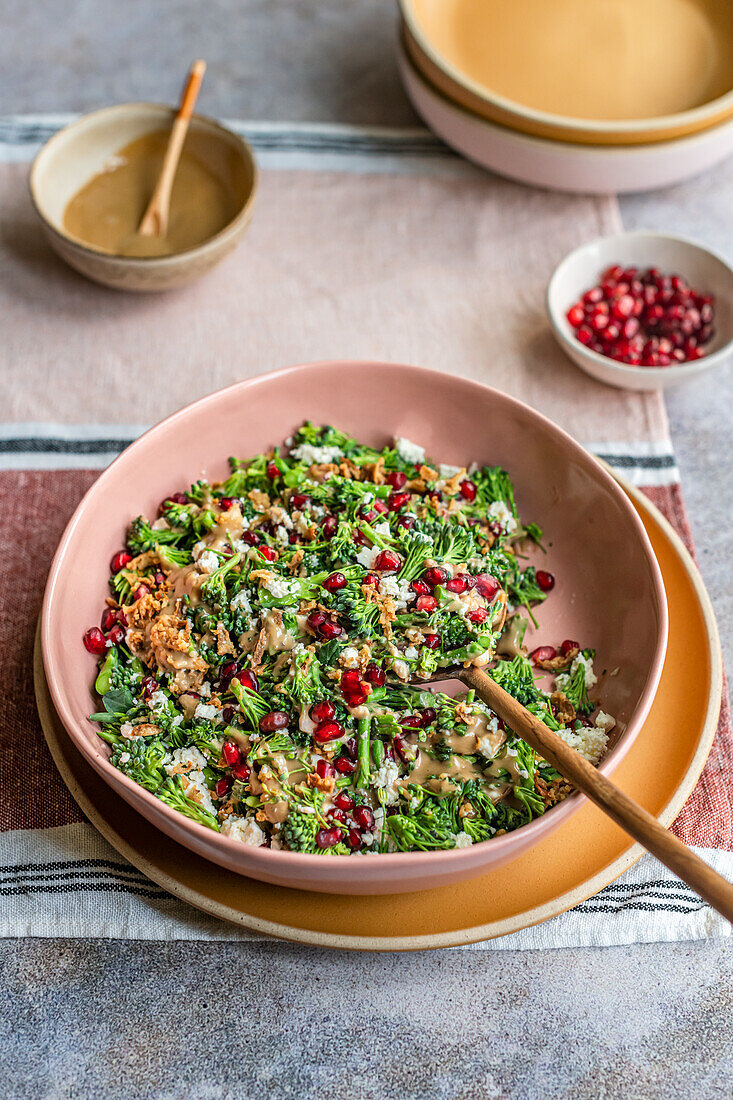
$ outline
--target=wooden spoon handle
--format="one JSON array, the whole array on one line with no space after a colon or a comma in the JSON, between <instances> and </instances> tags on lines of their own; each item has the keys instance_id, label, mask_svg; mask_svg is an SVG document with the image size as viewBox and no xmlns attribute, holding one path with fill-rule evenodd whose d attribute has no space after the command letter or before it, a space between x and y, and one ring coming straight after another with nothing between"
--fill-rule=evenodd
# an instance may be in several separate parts
<instances>
[{"instance_id":1,"label":"wooden spoon handle","mask_svg":"<svg viewBox=\"0 0 733 1100\"><path fill-rule=\"evenodd\" d=\"M733 924L733 886L711 868L658 822L654 817L630 798L480 669L469 667L461 671L460 678L519 736L635 839L678 876L695 890L697 894Z\"/></svg>"},{"instance_id":2,"label":"wooden spoon handle","mask_svg":"<svg viewBox=\"0 0 733 1100\"><path fill-rule=\"evenodd\" d=\"M194 106L199 93L206 67L204 60L196 60L191 67L182 96L178 112L174 121L157 183L145 213L140 223L138 231L142 236L164 236L167 231L171 192L176 172L188 129Z\"/></svg>"}]
</instances>

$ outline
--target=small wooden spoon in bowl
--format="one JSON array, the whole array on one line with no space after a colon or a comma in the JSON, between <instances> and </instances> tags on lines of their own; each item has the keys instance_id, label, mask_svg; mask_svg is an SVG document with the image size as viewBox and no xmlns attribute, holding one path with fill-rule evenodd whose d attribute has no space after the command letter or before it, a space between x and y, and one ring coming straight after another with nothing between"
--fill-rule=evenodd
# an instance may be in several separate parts
<instances>
[{"instance_id":1,"label":"small wooden spoon in bowl","mask_svg":"<svg viewBox=\"0 0 733 1100\"><path fill-rule=\"evenodd\" d=\"M172 126L170 137L157 183L145 213L137 231L142 236L164 237L167 232L172 186L193 111L206 69L206 63L202 60L196 60L191 67L183 92L178 112Z\"/></svg>"},{"instance_id":2,"label":"small wooden spoon in bowl","mask_svg":"<svg viewBox=\"0 0 733 1100\"><path fill-rule=\"evenodd\" d=\"M622 791L479 668L470 666L441 670L429 679L414 679L409 682L414 686L450 679L458 679L477 694L511 729L602 810L729 921L733 924L733 886L704 862L645 810Z\"/></svg>"}]
</instances>

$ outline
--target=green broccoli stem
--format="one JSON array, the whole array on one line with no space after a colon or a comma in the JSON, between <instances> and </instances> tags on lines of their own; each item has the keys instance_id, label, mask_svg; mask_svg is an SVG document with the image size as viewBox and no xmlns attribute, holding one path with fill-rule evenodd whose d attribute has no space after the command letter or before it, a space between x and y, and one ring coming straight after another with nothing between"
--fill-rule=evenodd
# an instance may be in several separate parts
<instances>
[{"instance_id":1,"label":"green broccoli stem","mask_svg":"<svg viewBox=\"0 0 733 1100\"><path fill-rule=\"evenodd\" d=\"M370 718L357 720L357 767L354 778L355 786L362 787L367 784L370 772Z\"/></svg>"}]
</instances>

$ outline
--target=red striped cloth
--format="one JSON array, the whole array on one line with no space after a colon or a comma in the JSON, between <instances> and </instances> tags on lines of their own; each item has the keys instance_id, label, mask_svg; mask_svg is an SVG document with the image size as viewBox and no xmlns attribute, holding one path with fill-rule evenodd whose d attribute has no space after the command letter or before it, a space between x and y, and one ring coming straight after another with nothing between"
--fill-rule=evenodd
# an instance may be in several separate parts
<instances>
[{"instance_id":1,"label":"red striped cloth","mask_svg":"<svg viewBox=\"0 0 733 1100\"><path fill-rule=\"evenodd\" d=\"M44 741L36 711L32 678L34 633L49 565L66 523L84 492L98 475L98 471L84 470L30 471L0 471L0 507L6 520L0 532L0 686L4 703L0 716L0 830L51 828L83 820L83 816L57 772ZM733 734L726 691L714 744L697 786L674 825L674 832L688 844L733 851ZM646 494L674 526L692 553L693 544L679 485L644 489Z\"/></svg>"}]
</instances>

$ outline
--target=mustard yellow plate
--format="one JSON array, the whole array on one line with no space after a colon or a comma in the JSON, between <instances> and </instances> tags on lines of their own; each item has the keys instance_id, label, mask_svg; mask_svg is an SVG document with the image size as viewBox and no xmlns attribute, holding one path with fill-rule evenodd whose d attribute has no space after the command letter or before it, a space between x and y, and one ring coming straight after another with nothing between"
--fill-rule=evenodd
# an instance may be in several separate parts
<instances>
[{"instance_id":1,"label":"mustard yellow plate","mask_svg":"<svg viewBox=\"0 0 733 1100\"><path fill-rule=\"evenodd\" d=\"M725 0L515 0L400 0L407 53L425 78L454 102L491 121L539 137L576 143L623 145L667 141L714 126L733 116L733 5Z\"/></svg>"},{"instance_id":2,"label":"mustard yellow plate","mask_svg":"<svg viewBox=\"0 0 733 1100\"><path fill-rule=\"evenodd\" d=\"M87 817L118 852L153 881L180 899L209 914L253 931L303 943L361 950L413 950L460 945L499 936L545 921L596 893L638 860L643 850L591 804L584 802L576 814L543 841L510 863L486 875L438 889L398 895L349 897L288 889L250 880L206 861L154 829L99 777L74 747L56 715L47 688L38 638L35 651L35 689L42 727L51 752L64 781ZM614 774L614 781L667 825L673 821L693 789L712 744L721 702L722 666L715 618L699 574L678 536L663 517L640 493L624 485L645 525L661 567L669 601L669 643L659 690L643 729Z\"/></svg>"}]
</instances>

